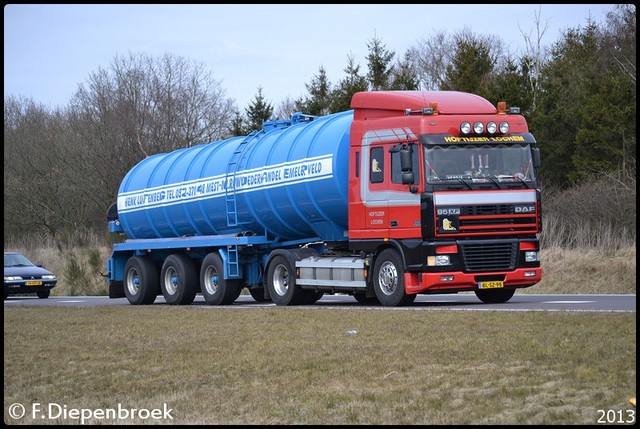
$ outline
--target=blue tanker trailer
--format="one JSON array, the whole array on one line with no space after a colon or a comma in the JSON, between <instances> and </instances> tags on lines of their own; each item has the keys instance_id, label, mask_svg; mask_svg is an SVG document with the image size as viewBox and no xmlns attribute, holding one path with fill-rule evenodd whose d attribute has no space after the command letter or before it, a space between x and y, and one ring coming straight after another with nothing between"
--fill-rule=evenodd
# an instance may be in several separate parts
<instances>
[{"instance_id":1,"label":"blue tanker trailer","mask_svg":"<svg viewBox=\"0 0 640 429\"><path fill-rule=\"evenodd\" d=\"M208 304L225 305L233 303L245 287L257 301L271 300L278 305L312 304L325 293L341 292L353 295L360 302L376 302L392 306L411 303L418 293L452 293L473 289L483 302L503 302L511 298L516 287L528 287L541 280L538 257L539 197L535 175L540 159L523 117L499 104L497 108L476 95L454 92L382 91L355 94L349 111L318 117L296 113L291 119L267 121L261 130L242 136L151 156L135 165L122 180L115 203L108 211L109 231L124 235L125 241L115 244L107 266L110 298L126 296L132 305L151 304L161 294L169 304L190 304L199 292ZM484 262L483 255L492 255L491 263Z\"/></svg>"}]
</instances>

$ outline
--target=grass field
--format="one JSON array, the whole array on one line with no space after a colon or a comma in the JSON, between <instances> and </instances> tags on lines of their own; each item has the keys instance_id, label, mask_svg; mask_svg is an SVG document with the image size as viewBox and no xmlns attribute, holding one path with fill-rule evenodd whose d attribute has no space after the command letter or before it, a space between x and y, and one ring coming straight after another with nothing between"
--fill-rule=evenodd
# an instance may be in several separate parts
<instances>
[{"instance_id":1,"label":"grass field","mask_svg":"<svg viewBox=\"0 0 640 429\"><path fill-rule=\"evenodd\" d=\"M80 419L65 418L60 410L101 409L170 409L170 419L154 420L147 415L134 419L85 418L82 423L237 424L597 424L605 412L629 422L635 410L628 401L636 395L636 313L402 311L350 310L286 307L246 309L200 306L170 307L165 306L135 307L53 308L37 307L4 308L4 422L11 424L79 424ZM18 421L8 413L14 402L26 407L26 415ZM54 419L43 418L53 403ZM44 412L34 414L34 403Z\"/></svg>"}]
</instances>

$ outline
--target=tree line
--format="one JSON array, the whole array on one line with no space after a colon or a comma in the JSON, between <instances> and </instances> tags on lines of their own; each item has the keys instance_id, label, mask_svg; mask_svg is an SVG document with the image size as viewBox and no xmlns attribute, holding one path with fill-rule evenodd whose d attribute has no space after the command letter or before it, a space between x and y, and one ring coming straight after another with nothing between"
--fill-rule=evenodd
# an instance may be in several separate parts
<instances>
[{"instance_id":1,"label":"tree line","mask_svg":"<svg viewBox=\"0 0 640 429\"><path fill-rule=\"evenodd\" d=\"M540 15L536 15L531 33L520 32L526 47L523 53L510 53L501 37L477 34L466 28L455 33L438 32L420 39L403 54L388 50L382 40L375 35L367 42L366 66L362 68L353 55L348 55L343 77L337 82L330 82L323 64L305 86L308 93L297 99L286 98L275 106L262 95L262 86L242 112L203 64L170 54L155 58L143 53L115 57L111 64L90 74L85 82L80 83L67 106L50 109L27 97L4 96L4 202L5 240L29 233L57 237L69 231L104 231L108 207L114 202L121 182L128 171L142 159L154 154L242 135L262 127L263 120L290 117L295 111L318 116L348 110L351 97L357 91L398 90L455 90L475 93L495 104L500 100L521 108L540 147L543 165L540 174L543 185L564 188L579 186L595 178L616 174L632 178L635 196L636 115L636 5L613 5L603 25L587 19L585 25L567 29L550 47L540 44L546 27Z\"/></svg>"}]
</instances>

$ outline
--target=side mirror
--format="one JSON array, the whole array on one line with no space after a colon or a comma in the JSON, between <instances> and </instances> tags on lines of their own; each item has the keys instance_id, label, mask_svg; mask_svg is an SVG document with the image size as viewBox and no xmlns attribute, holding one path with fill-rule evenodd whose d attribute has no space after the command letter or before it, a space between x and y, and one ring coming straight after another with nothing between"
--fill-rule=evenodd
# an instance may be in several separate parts
<instances>
[{"instance_id":1,"label":"side mirror","mask_svg":"<svg viewBox=\"0 0 640 429\"><path fill-rule=\"evenodd\" d=\"M414 182L414 175L413 171L409 171L407 172L403 171L402 174L402 184L413 184Z\"/></svg>"},{"instance_id":2,"label":"side mirror","mask_svg":"<svg viewBox=\"0 0 640 429\"><path fill-rule=\"evenodd\" d=\"M534 149L533 146L531 149L532 153L532 157L533 167L537 169L541 166L540 152L539 148L535 147Z\"/></svg>"}]
</instances>

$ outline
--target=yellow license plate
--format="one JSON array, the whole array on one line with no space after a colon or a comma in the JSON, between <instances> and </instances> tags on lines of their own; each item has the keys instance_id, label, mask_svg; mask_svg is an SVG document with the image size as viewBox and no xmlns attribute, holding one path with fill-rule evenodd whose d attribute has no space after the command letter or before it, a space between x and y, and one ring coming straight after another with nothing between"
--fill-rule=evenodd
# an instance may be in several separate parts
<instances>
[{"instance_id":1,"label":"yellow license plate","mask_svg":"<svg viewBox=\"0 0 640 429\"><path fill-rule=\"evenodd\" d=\"M26 284L28 286L38 286L42 285L42 281L27 281Z\"/></svg>"},{"instance_id":2,"label":"yellow license plate","mask_svg":"<svg viewBox=\"0 0 640 429\"><path fill-rule=\"evenodd\" d=\"M480 282L479 284L479 288L482 289L499 288L503 288L504 286L504 282L502 281L490 281L486 282Z\"/></svg>"}]
</instances>

